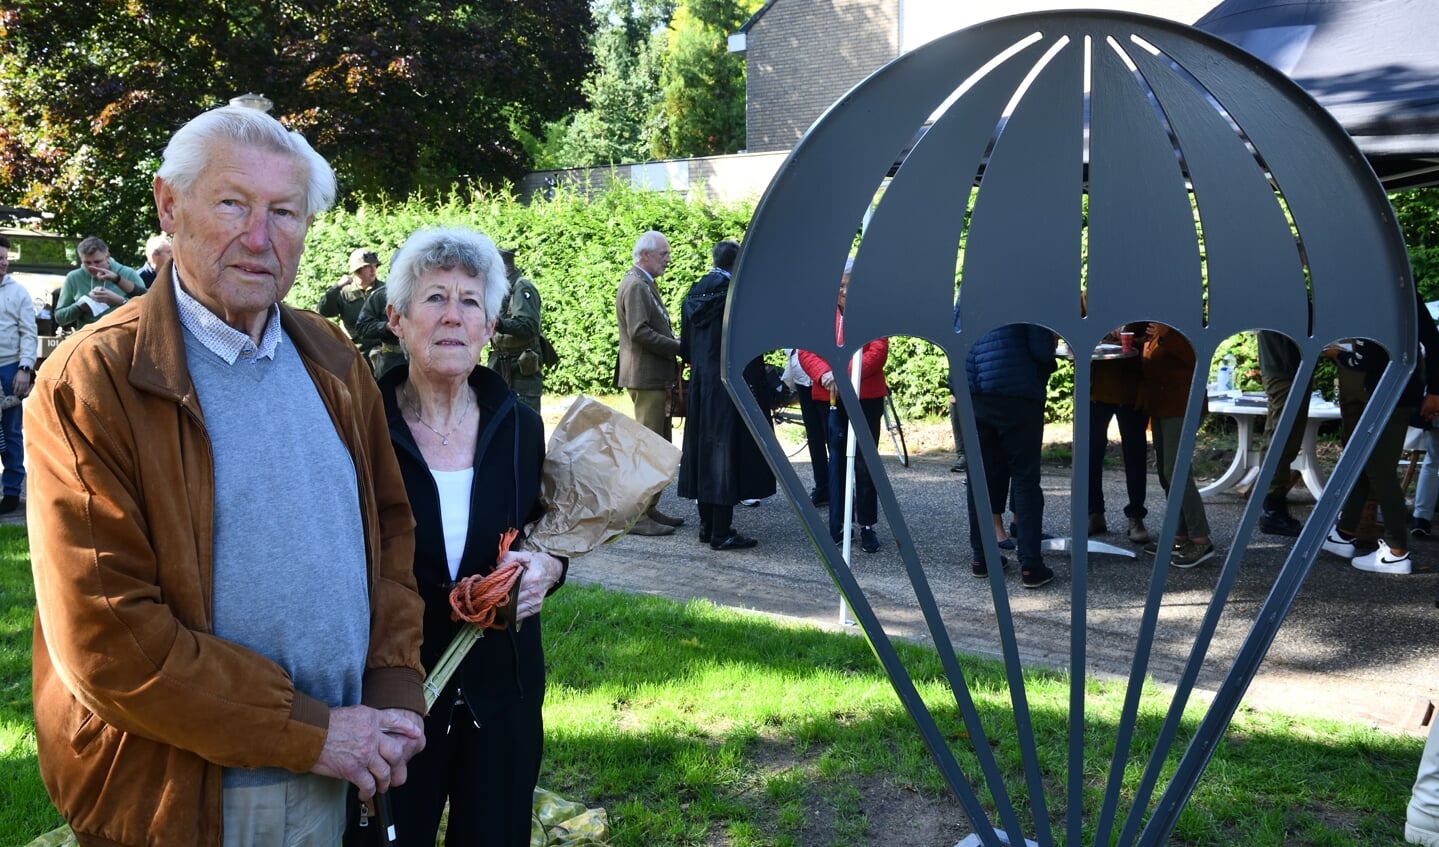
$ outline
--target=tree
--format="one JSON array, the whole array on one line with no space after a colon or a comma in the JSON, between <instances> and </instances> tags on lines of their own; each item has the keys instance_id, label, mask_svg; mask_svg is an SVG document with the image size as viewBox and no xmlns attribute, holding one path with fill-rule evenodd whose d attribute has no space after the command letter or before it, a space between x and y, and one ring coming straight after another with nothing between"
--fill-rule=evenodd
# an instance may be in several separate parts
<instances>
[{"instance_id":1,"label":"tree","mask_svg":"<svg viewBox=\"0 0 1439 847\"><path fill-rule=\"evenodd\" d=\"M742 59L728 50L728 35L738 29L760 4L759 0L688 0L677 9L671 21L662 74L663 135L655 138L652 151L659 159L726 154L743 149L746 140L745 67Z\"/></svg>"},{"instance_id":2,"label":"tree","mask_svg":"<svg viewBox=\"0 0 1439 847\"><path fill-rule=\"evenodd\" d=\"M589 70L588 39L595 25L586 0L417 0L244 0L238 2L162 0L138 5L105 0L98 4L20 0L0 12L0 181L7 199L55 212L61 229L78 234L102 234L123 258L153 229L150 180L167 137L188 118L245 91L264 93L275 102L274 115L306 136L335 166L344 196L395 195L517 176L529 166L516 132L539 132L542 126L582 104L579 83ZM56 25L61 20L82 21L84 27Z\"/></svg>"},{"instance_id":3,"label":"tree","mask_svg":"<svg viewBox=\"0 0 1439 847\"><path fill-rule=\"evenodd\" d=\"M652 138L657 134L654 123L659 115L661 65L666 26L675 9L672 0L595 0L594 9L596 28L591 47L595 67L582 86L586 106L547 127L545 140L537 143L537 163L544 167L583 167L649 159Z\"/></svg>"}]
</instances>

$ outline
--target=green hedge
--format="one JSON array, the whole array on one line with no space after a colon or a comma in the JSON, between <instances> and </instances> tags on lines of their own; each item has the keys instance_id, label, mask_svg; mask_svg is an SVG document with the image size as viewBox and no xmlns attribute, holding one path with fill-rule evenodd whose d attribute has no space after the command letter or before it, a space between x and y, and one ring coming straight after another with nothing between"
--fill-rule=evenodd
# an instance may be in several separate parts
<instances>
[{"instance_id":1,"label":"green hedge","mask_svg":"<svg viewBox=\"0 0 1439 847\"><path fill-rule=\"evenodd\" d=\"M384 264L410 233L425 226L470 226L517 250L516 264L534 281L542 296L544 332L559 352L560 364L546 372L547 393L612 394L617 338L614 303L617 284L631 264L632 247L638 235L652 228L667 234L673 261L658 283L671 315L677 319L679 304L690 285L711 268L711 247L721 239L741 239L753 210L752 204L710 204L688 201L675 193L639 192L619 182L616 187L587 199L574 192L560 191L553 200L524 204L511 194L456 195L435 200L412 199L403 203L364 203L354 213L334 211L319 219L312 229L294 290L286 300L295 305L313 307L326 287L344 273L347 254L360 246L375 248Z\"/></svg>"},{"instance_id":2,"label":"green hedge","mask_svg":"<svg viewBox=\"0 0 1439 847\"><path fill-rule=\"evenodd\" d=\"M448 197L362 202L354 212L336 211L321 217L314 225L289 303L310 308L344 270L347 255L358 246L377 249L383 263L417 227L464 224L489 234L498 244L517 248L517 261L542 292L544 330L559 352L561 363L546 373L546 389L555 394L610 394L617 341L613 293L631 262L632 243L644 230L657 229L669 236L673 262L659 282L663 297L676 320L683 293L710 267L710 249L719 239L742 238L753 212L753 203L710 203L686 200L677 194L639 191L616 179L610 188L589 198L573 189L560 189L553 199L526 204L510 193L452 195ZM946 414L948 364L940 350L924 340L892 338L887 378L902 416L912 418ZM1439 297L1439 188L1399 193L1392 198L1410 246L1417 284L1428 300ZM1254 334L1242 333L1222 344L1217 358L1234 354L1239 388L1260 390ZM1052 420L1069 420L1072 414L1073 363L1063 362L1050 381L1048 411ZM1327 394L1332 393L1332 365L1324 361L1315 384Z\"/></svg>"}]
</instances>

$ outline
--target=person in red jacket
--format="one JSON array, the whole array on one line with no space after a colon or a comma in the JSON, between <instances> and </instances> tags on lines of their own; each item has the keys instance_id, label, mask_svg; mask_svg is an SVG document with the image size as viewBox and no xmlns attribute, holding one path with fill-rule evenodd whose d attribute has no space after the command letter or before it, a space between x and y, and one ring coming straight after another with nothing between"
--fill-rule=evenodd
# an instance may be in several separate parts
<instances>
[{"instance_id":1,"label":"person in red jacket","mask_svg":"<svg viewBox=\"0 0 1439 847\"><path fill-rule=\"evenodd\" d=\"M862 412L869 431L856 426L856 437L868 437L878 444L884 397L888 394L884 373L888 352L888 338L879 338L864 344L861 357L859 396ZM838 401L837 378L849 378L847 370L836 375L822 357L808 351L799 350L800 365L812 381L812 396L815 400L831 403L830 433L846 431L849 424L846 410ZM877 553L881 547L874 529L878 514L877 492L862 456L856 451L855 470L856 516L861 526L860 545L865 553ZM829 529L834 542L839 543L844 525L849 516L845 514L845 450L831 450L829 456ZM836 314L836 340L843 345L843 319L846 293L854 261L850 258L841 279Z\"/></svg>"}]
</instances>

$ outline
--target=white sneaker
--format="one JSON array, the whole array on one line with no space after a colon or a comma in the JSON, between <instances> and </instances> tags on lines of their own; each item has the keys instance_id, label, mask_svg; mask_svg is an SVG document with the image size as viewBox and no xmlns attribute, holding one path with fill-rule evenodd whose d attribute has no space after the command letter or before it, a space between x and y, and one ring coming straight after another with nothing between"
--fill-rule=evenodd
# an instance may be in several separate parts
<instances>
[{"instance_id":1,"label":"white sneaker","mask_svg":"<svg viewBox=\"0 0 1439 847\"><path fill-rule=\"evenodd\" d=\"M1322 550L1346 559L1353 559L1356 551L1353 539L1345 539L1339 534L1337 527L1330 530L1322 546Z\"/></svg>"},{"instance_id":2,"label":"white sneaker","mask_svg":"<svg viewBox=\"0 0 1439 847\"><path fill-rule=\"evenodd\" d=\"M1412 559L1407 553L1402 556L1395 556L1385 541L1381 539L1378 543L1378 548L1372 553L1352 559L1351 563L1355 568L1365 571L1377 573L1407 575L1412 573Z\"/></svg>"}]
</instances>

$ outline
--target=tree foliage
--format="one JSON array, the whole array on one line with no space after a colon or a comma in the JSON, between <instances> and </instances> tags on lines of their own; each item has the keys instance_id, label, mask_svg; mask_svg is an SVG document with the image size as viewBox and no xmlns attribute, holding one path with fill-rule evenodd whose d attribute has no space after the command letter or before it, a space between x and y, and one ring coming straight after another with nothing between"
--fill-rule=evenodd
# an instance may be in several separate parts
<instances>
[{"instance_id":1,"label":"tree foliage","mask_svg":"<svg viewBox=\"0 0 1439 847\"><path fill-rule=\"evenodd\" d=\"M626 0L596 0L594 11L598 28L592 40L594 69L581 88L588 105L551 126L552 139L542 160L548 167L575 167L641 161L649 158L650 140L655 134L665 27L673 11L673 4L664 0L633 2Z\"/></svg>"},{"instance_id":2,"label":"tree foliage","mask_svg":"<svg viewBox=\"0 0 1439 847\"><path fill-rule=\"evenodd\" d=\"M763 2L758 0L596 0L595 69L583 85L588 106L547 127L544 140L534 143L537 164L544 168L601 166L654 159L726 154L738 151L745 144L745 76L743 59L728 52L728 38Z\"/></svg>"},{"instance_id":3,"label":"tree foliage","mask_svg":"<svg viewBox=\"0 0 1439 847\"><path fill-rule=\"evenodd\" d=\"M727 35L740 27L757 3L737 0L691 0L678 9L672 19L662 73L662 110L664 133L651 148L657 158L676 158L733 153L743 148L746 142L745 85L745 64L740 57L729 52Z\"/></svg>"},{"instance_id":4,"label":"tree foliage","mask_svg":"<svg viewBox=\"0 0 1439 847\"><path fill-rule=\"evenodd\" d=\"M337 167L343 196L388 195L516 175L530 166L515 132L539 132L544 121L558 118L583 103L577 86L589 70L588 39L594 27L587 0L418 0L288 0L114 2L88 3L19 0L0 12L0 189L8 201L27 203L55 213L61 229L77 234L102 234L123 257L154 227L150 198L151 178L166 139L183 121L242 92L261 92L275 102L274 115L301 132Z\"/></svg>"}]
</instances>

